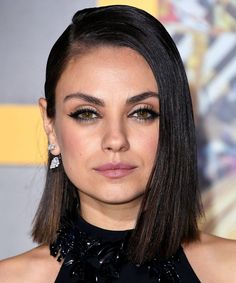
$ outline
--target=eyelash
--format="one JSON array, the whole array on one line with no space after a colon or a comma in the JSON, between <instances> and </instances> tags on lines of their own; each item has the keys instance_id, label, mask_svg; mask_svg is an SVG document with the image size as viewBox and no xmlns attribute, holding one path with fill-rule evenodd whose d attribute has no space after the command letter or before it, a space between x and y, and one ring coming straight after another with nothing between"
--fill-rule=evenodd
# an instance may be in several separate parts
<instances>
[{"instance_id":1,"label":"eyelash","mask_svg":"<svg viewBox=\"0 0 236 283\"><path fill-rule=\"evenodd\" d=\"M153 120L154 120L160 116L161 115L157 112L153 110L152 106L140 106L139 108L135 110L130 114L129 113L129 117L133 115L138 113L145 112L148 114L148 117L144 118L136 117L133 117L141 122L147 122Z\"/></svg>"},{"instance_id":2,"label":"eyelash","mask_svg":"<svg viewBox=\"0 0 236 283\"><path fill-rule=\"evenodd\" d=\"M87 108L83 108L76 110L76 111L69 114L69 116L76 120L78 120L80 122L90 122L99 118L101 118L101 115L93 109ZM92 118L87 118L85 117L83 118L79 116L85 113L89 114L93 114L97 116Z\"/></svg>"},{"instance_id":3,"label":"eyelash","mask_svg":"<svg viewBox=\"0 0 236 283\"><path fill-rule=\"evenodd\" d=\"M69 116L78 121L82 123L85 122L91 122L97 119L99 119L103 117L97 112L93 109L89 108L83 108L76 110L76 111L69 114ZM142 106L140 107L132 112L132 113L127 116L130 117L135 114L145 112L148 114L148 117L144 118L136 117L132 117L135 119L139 121L140 122L147 122L153 120L154 120L160 116L161 115L157 112L153 110L151 106ZM86 113L88 115L96 115L96 117L89 117L91 118L79 116Z\"/></svg>"}]
</instances>

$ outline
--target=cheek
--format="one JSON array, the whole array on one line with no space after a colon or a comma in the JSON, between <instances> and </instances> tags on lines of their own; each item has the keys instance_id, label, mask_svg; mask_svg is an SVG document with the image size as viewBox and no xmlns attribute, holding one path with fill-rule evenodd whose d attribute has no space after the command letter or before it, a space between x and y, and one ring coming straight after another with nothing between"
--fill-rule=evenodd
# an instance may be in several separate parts
<instances>
[{"instance_id":1,"label":"cheek","mask_svg":"<svg viewBox=\"0 0 236 283\"><path fill-rule=\"evenodd\" d=\"M84 134L83 130L79 130L77 126L72 124L73 123L67 123L63 127L63 123L62 123L57 133L58 142L60 147L62 157L64 162L67 163L73 164L73 160L82 161L83 157L89 149L88 135Z\"/></svg>"},{"instance_id":2,"label":"cheek","mask_svg":"<svg viewBox=\"0 0 236 283\"><path fill-rule=\"evenodd\" d=\"M146 161L145 159L148 170L150 170L150 167L151 169L153 165L155 160L158 144L158 139L153 137L147 142L145 149Z\"/></svg>"},{"instance_id":3,"label":"cheek","mask_svg":"<svg viewBox=\"0 0 236 283\"><path fill-rule=\"evenodd\" d=\"M152 166L155 158L158 146L159 134L158 135L159 130L155 128L151 131L146 131L145 133L139 134L136 138L136 145L139 151L142 155L144 159L145 165L148 167Z\"/></svg>"}]
</instances>

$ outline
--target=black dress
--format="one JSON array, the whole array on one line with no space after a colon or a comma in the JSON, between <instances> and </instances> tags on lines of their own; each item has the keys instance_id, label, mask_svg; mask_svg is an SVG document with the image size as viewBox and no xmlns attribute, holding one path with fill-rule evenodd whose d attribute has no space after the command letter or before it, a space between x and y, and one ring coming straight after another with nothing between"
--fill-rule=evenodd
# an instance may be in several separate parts
<instances>
[{"instance_id":1,"label":"black dress","mask_svg":"<svg viewBox=\"0 0 236 283\"><path fill-rule=\"evenodd\" d=\"M52 256L57 257L58 261L64 259L62 266L54 283L134 283L198 283L200 282L189 263L181 246L176 254L168 260L162 261L154 260L148 264L139 266L129 262L125 256L125 239L131 231L111 231L102 229L92 225L79 218L76 224L71 229L71 224L65 225L60 231L56 242L50 247Z\"/></svg>"}]
</instances>

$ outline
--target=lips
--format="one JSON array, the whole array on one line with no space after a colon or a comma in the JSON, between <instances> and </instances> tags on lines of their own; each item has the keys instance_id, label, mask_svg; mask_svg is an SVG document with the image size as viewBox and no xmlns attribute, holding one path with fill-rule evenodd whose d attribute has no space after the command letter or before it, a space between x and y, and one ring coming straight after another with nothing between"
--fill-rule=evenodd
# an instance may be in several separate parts
<instances>
[{"instance_id":1,"label":"lips","mask_svg":"<svg viewBox=\"0 0 236 283\"><path fill-rule=\"evenodd\" d=\"M138 167L130 164L120 163L113 164L115 163L108 163L101 166L94 168L94 170L98 172L100 174L106 177L113 178L120 178L126 176L134 171L135 167L136 168Z\"/></svg>"}]
</instances>

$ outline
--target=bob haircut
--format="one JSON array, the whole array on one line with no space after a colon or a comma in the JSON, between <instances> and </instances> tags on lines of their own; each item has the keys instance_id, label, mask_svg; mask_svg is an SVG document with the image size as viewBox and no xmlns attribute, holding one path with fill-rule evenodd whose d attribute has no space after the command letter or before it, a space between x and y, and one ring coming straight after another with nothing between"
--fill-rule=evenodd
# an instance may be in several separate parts
<instances>
[{"instance_id":1,"label":"bob haircut","mask_svg":"<svg viewBox=\"0 0 236 283\"><path fill-rule=\"evenodd\" d=\"M148 261L157 255L161 258L167 258L174 254L182 243L192 241L199 238L197 219L201 214L202 208L200 197L197 187L197 169L195 133L191 101L189 88L183 64L175 44L163 25L154 17L142 10L124 5L113 5L104 7L85 9L77 12L73 17L72 22L61 35L54 45L49 55L46 70L45 95L48 104L47 109L47 116L53 119L56 113L55 104L56 95L55 91L57 83L70 60L76 56L81 56L93 48L105 46L128 47L136 51L143 56L148 63L156 79L159 91L160 114L159 145L152 172L148 181L135 228L132 233L129 243L129 256L132 261L140 263ZM74 213L79 214L79 209L74 207L73 203L79 203L78 189L69 181L62 164L57 169L51 170L47 166L47 174L45 188L40 204L34 219L32 234L33 240L41 244L51 244L55 239L62 219L68 213ZM53 156L49 152L48 163L49 165Z\"/></svg>"}]
</instances>

